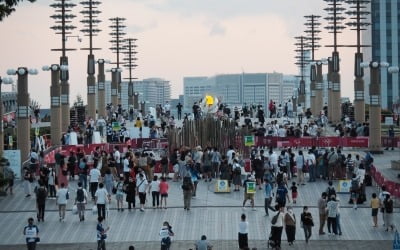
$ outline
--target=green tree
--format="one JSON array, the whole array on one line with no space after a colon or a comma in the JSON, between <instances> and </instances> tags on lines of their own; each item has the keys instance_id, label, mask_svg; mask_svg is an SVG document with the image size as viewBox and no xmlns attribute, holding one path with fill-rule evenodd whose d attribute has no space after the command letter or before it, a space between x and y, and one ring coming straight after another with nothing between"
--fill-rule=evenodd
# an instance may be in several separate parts
<instances>
[{"instance_id":1,"label":"green tree","mask_svg":"<svg viewBox=\"0 0 400 250\"><path fill-rule=\"evenodd\" d=\"M3 21L4 18L8 16L13 12L15 11L15 7L19 4L17 3L24 1L22 0L0 0L0 22ZM37 0L26 0L30 2L34 2Z\"/></svg>"}]
</instances>

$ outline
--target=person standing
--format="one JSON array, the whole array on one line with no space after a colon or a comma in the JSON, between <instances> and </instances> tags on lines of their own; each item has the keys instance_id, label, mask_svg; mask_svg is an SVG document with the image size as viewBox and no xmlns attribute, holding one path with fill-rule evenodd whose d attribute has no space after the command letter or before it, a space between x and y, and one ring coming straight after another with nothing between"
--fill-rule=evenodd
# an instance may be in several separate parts
<instances>
[{"instance_id":1,"label":"person standing","mask_svg":"<svg viewBox=\"0 0 400 250\"><path fill-rule=\"evenodd\" d=\"M145 203L146 199L146 192L148 184L148 182L144 176L144 174L142 173L139 174L139 178L137 181L137 190L140 202L140 211L143 212L144 212Z\"/></svg>"},{"instance_id":2,"label":"person standing","mask_svg":"<svg viewBox=\"0 0 400 250\"><path fill-rule=\"evenodd\" d=\"M96 227L97 233L97 250L106 250L106 247L105 240L107 237L107 232L109 231L110 227L104 228L104 227L102 223L104 219L102 216L99 216L98 219L98 223Z\"/></svg>"},{"instance_id":3,"label":"person standing","mask_svg":"<svg viewBox=\"0 0 400 250\"><path fill-rule=\"evenodd\" d=\"M34 179L34 178L28 167L24 167L24 176L23 174L24 182L24 191L26 195L25 197L30 197L31 195L31 183L33 183Z\"/></svg>"},{"instance_id":4,"label":"person standing","mask_svg":"<svg viewBox=\"0 0 400 250\"><path fill-rule=\"evenodd\" d=\"M325 192L324 191L318 201L318 207L320 224L319 229L319 235L323 235L326 233L323 231L325 223L327 219L327 211L326 213L327 206L327 193Z\"/></svg>"},{"instance_id":5,"label":"person standing","mask_svg":"<svg viewBox=\"0 0 400 250\"><path fill-rule=\"evenodd\" d=\"M11 168L9 162L8 162L6 167L4 169L4 176L7 181L8 185L5 190L6 194L9 189L10 191L11 196L13 194L13 190L15 175L14 171Z\"/></svg>"},{"instance_id":6,"label":"person standing","mask_svg":"<svg viewBox=\"0 0 400 250\"><path fill-rule=\"evenodd\" d=\"M96 168L95 167L91 169L89 174L90 176L90 190L92 198L92 200L95 200L95 194L97 190L99 183L99 179L101 175L100 171Z\"/></svg>"},{"instance_id":7,"label":"person standing","mask_svg":"<svg viewBox=\"0 0 400 250\"><path fill-rule=\"evenodd\" d=\"M212 245L208 240L207 242L207 238L206 235L202 235L200 240L195 243L196 250L212 250L213 246Z\"/></svg>"},{"instance_id":8,"label":"person standing","mask_svg":"<svg viewBox=\"0 0 400 250\"><path fill-rule=\"evenodd\" d=\"M190 205L194 187L191 176L189 175L190 176L186 176L183 178L183 182L182 186L184 203L184 209L189 211L190 209Z\"/></svg>"},{"instance_id":9,"label":"person standing","mask_svg":"<svg viewBox=\"0 0 400 250\"><path fill-rule=\"evenodd\" d=\"M311 214L308 210L308 207L306 206L303 207L303 212L301 215L301 223L304 231L306 242L307 244L312 234L312 227L314 226L313 219Z\"/></svg>"},{"instance_id":10,"label":"person standing","mask_svg":"<svg viewBox=\"0 0 400 250\"><path fill-rule=\"evenodd\" d=\"M287 238L289 245L293 245L294 240L295 242L296 224L296 218L294 213L292 207L288 206L287 208L287 212L284 216L284 222Z\"/></svg>"},{"instance_id":11,"label":"person standing","mask_svg":"<svg viewBox=\"0 0 400 250\"><path fill-rule=\"evenodd\" d=\"M249 226L247 221L246 220L246 215L244 214L241 215L241 221L239 222L238 241L240 250L241 249L248 249L248 228Z\"/></svg>"},{"instance_id":12,"label":"person standing","mask_svg":"<svg viewBox=\"0 0 400 250\"><path fill-rule=\"evenodd\" d=\"M337 213L337 206L336 197L334 196L332 196L327 203L327 222L328 230L329 234L333 234L332 233L336 235L338 234L337 231L336 219Z\"/></svg>"},{"instance_id":13,"label":"person standing","mask_svg":"<svg viewBox=\"0 0 400 250\"><path fill-rule=\"evenodd\" d=\"M167 221L165 221L159 233L159 234L161 238L161 250L169 250L171 245L171 237L174 236L174 231L173 233L172 228L170 225Z\"/></svg>"},{"instance_id":14,"label":"person standing","mask_svg":"<svg viewBox=\"0 0 400 250\"><path fill-rule=\"evenodd\" d=\"M315 182L316 180L316 158L313 151L311 150L308 151L307 160L309 175L309 182Z\"/></svg>"},{"instance_id":15,"label":"person standing","mask_svg":"<svg viewBox=\"0 0 400 250\"><path fill-rule=\"evenodd\" d=\"M166 180L166 177L162 177L159 185L160 193L161 197L160 208L163 208L163 200L164 202L164 209L167 209L167 201L169 186Z\"/></svg>"},{"instance_id":16,"label":"person standing","mask_svg":"<svg viewBox=\"0 0 400 250\"><path fill-rule=\"evenodd\" d=\"M385 231L389 231L389 227L392 231L394 230L393 215L393 200L392 200L390 195L386 195L384 202L383 201L385 211L384 214L386 228Z\"/></svg>"},{"instance_id":17,"label":"person standing","mask_svg":"<svg viewBox=\"0 0 400 250\"><path fill-rule=\"evenodd\" d=\"M37 211L38 211L37 216L38 221L39 223L41 219L43 223L44 222L45 206L47 195L47 190L45 187L43 182L39 181L39 188L37 188L36 193Z\"/></svg>"},{"instance_id":18,"label":"person standing","mask_svg":"<svg viewBox=\"0 0 400 250\"><path fill-rule=\"evenodd\" d=\"M102 217L104 220L106 217L106 203L108 198L109 202L111 198L107 191L104 187L104 184L102 183L99 184L99 188L95 193L95 204L97 205L98 213L98 217Z\"/></svg>"},{"instance_id":19,"label":"person standing","mask_svg":"<svg viewBox=\"0 0 400 250\"><path fill-rule=\"evenodd\" d=\"M49 176L48 180L49 192L49 197L51 198L55 198L56 196L55 179L56 177L55 172L53 168L49 168Z\"/></svg>"},{"instance_id":20,"label":"person standing","mask_svg":"<svg viewBox=\"0 0 400 250\"><path fill-rule=\"evenodd\" d=\"M58 205L59 209L59 221L62 222L60 221L64 222L65 220L65 211L67 203L67 201L69 198L69 196L68 189L66 188L64 183L61 183L60 188L57 192L57 196L56 203Z\"/></svg>"},{"instance_id":21,"label":"person standing","mask_svg":"<svg viewBox=\"0 0 400 250\"><path fill-rule=\"evenodd\" d=\"M39 242L39 230L37 226L35 225L34 224L34 220L33 218L29 218L28 221L28 225L24 227L23 234L25 235L27 247L28 250L35 250L37 242Z\"/></svg>"},{"instance_id":22,"label":"person standing","mask_svg":"<svg viewBox=\"0 0 400 250\"><path fill-rule=\"evenodd\" d=\"M177 115L179 121L180 119L181 121L182 116L181 118L182 114L182 109L183 105L179 102L177 106L176 105L178 116Z\"/></svg>"},{"instance_id":23,"label":"person standing","mask_svg":"<svg viewBox=\"0 0 400 250\"><path fill-rule=\"evenodd\" d=\"M77 206L78 214L80 221L84 221L85 205L87 202L87 192L83 187L82 183L80 182L78 182L78 188L76 192L75 205Z\"/></svg>"},{"instance_id":24,"label":"person standing","mask_svg":"<svg viewBox=\"0 0 400 250\"><path fill-rule=\"evenodd\" d=\"M386 190L386 186L382 186L382 190L379 194L378 197L380 201L380 211L382 214L382 219L384 223L383 226L385 226L385 214L384 201L386 197L386 195L390 195L391 194L387 191Z\"/></svg>"},{"instance_id":25,"label":"person standing","mask_svg":"<svg viewBox=\"0 0 400 250\"><path fill-rule=\"evenodd\" d=\"M132 207L135 208L135 204L136 190L136 185L133 178L131 176L128 181L129 182L125 184L126 196L126 201L128 204L128 210L131 211Z\"/></svg>"},{"instance_id":26,"label":"person standing","mask_svg":"<svg viewBox=\"0 0 400 250\"><path fill-rule=\"evenodd\" d=\"M303 168L305 164L305 161L304 156L302 150L299 150L298 154L295 161L296 161L296 166L298 182L299 185L305 185L304 180L304 175Z\"/></svg>"},{"instance_id":27,"label":"person standing","mask_svg":"<svg viewBox=\"0 0 400 250\"><path fill-rule=\"evenodd\" d=\"M280 207L284 207L286 206L286 202L287 200L290 204L290 199L288 193L288 191L284 183L282 181L278 186L277 190L276 191L276 201L279 205Z\"/></svg>"},{"instance_id":28,"label":"person standing","mask_svg":"<svg viewBox=\"0 0 400 250\"><path fill-rule=\"evenodd\" d=\"M264 179L265 184L264 187L264 205L266 216L270 216L269 215L268 209L272 209L270 210L275 211L275 209L271 207L272 197L272 188L273 190L271 183L267 180L269 179Z\"/></svg>"},{"instance_id":29,"label":"person standing","mask_svg":"<svg viewBox=\"0 0 400 250\"><path fill-rule=\"evenodd\" d=\"M121 175L120 179L116 185L116 196L117 206L117 210L122 212L124 211L123 204L123 199L124 193L123 189L124 183L124 177L122 176ZM108 194L110 195L109 192Z\"/></svg>"},{"instance_id":30,"label":"person standing","mask_svg":"<svg viewBox=\"0 0 400 250\"><path fill-rule=\"evenodd\" d=\"M153 180L150 184L149 192L149 196L151 192L152 198L152 203L153 209L155 209L157 204L157 208L159 208L160 189L160 181L158 181L158 176L155 175L153 178Z\"/></svg>"},{"instance_id":31,"label":"person standing","mask_svg":"<svg viewBox=\"0 0 400 250\"><path fill-rule=\"evenodd\" d=\"M372 197L370 204L372 211L373 223L374 223L373 227L377 227L378 223L378 213L380 205L380 202L378 198L377 197L376 193L374 193L373 192Z\"/></svg>"}]
</instances>

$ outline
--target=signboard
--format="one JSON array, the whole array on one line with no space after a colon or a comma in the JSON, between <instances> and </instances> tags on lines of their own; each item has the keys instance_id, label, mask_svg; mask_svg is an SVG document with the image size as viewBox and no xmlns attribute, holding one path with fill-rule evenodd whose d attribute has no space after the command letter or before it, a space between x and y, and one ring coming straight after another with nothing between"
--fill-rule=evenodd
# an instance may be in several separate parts
<instances>
[{"instance_id":1,"label":"signboard","mask_svg":"<svg viewBox=\"0 0 400 250\"><path fill-rule=\"evenodd\" d=\"M256 193L256 182L251 181L247 181L249 182L246 182L247 192L248 194L252 194Z\"/></svg>"},{"instance_id":2,"label":"signboard","mask_svg":"<svg viewBox=\"0 0 400 250\"><path fill-rule=\"evenodd\" d=\"M387 117L386 115L385 120L385 125L393 125L394 124L394 120L393 117Z\"/></svg>"},{"instance_id":3,"label":"signboard","mask_svg":"<svg viewBox=\"0 0 400 250\"><path fill-rule=\"evenodd\" d=\"M245 146L254 146L255 144L255 140L254 136L244 136Z\"/></svg>"},{"instance_id":4,"label":"signboard","mask_svg":"<svg viewBox=\"0 0 400 250\"><path fill-rule=\"evenodd\" d=\"M217 180L215 190L216 193L228 193L230 192L230 188L228 184L228 181L226 180Z\"/></svg>"},{"instance_id":5,"label":"signboard","mask_svg":"<svg viewBox=\"0 0 400 250\"><path fill-rule=\"evenodd\" d=\"M9 161L11 169L13 170L16 175L16 178L19 179L21 178L21 154L20 150L4 150L3 157L7 159Z\"/></svg>"},{"instance_id":6,"label":"signboard","mask_svg":"<svg viewBox=\"0 0 400 250\"><path fill-rule=\"evenodd\" d=\"M350 193L351 184L351 180L339 180L338 192L341 193Z\"/></svg>"},{"instance_id":7,"label":"signboard","mask_svg":"<svg viewBox=\"0 0 400 250\"><path fill-rule=\"evenodd\" d=\"M118 122L112 122L112 130L115 131L119 131L121 128L120 123Z\"/></svg>"}]
</instances>

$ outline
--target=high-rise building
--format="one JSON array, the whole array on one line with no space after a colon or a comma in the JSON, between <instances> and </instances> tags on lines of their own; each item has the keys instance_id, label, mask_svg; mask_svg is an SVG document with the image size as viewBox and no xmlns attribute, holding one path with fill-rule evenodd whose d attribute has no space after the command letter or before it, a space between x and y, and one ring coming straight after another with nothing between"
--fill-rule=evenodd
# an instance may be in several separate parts
<instances>
[{"instance_id":1,"label":"high-rise building","mask_svg":"<svg viewBox=\"0 0 400 250\"><path fill-rule=\"evenodd\" d=\"M371 47L363 49L365 61L370 61L387 62L392 66L399 66L400 56L399 52L400 48L400 0L371 0L370 9L371 14L370 18L371 25L367 31L363 34L363 43L371 45ZM390 74L385 70L381 70L381 104L383 109L391 109L393 103L397 101L400 95L400 74ZM369 102L368 93L370 78L368 68L365 72L366 94L365 102Z\"/></svg>"},{"instance_id":2,"label":"high-rise building","mask_svg":"<svg viewBox=\"0 0 400 250\"><path fill-rule=\"evenodd\" d=\"M284 75L281 73L272 73L252 73L230 74L223 74L210 77L184 77L184 108L186 111L190 111L194 102L199 102L207 93L217 97L224 103L233 106L248 104L263 105L265 108L271 99L277 104L283 104L292 97L294 88L296 87L297 81L296 77L291 75Z\"/></svg>"}]
</instances>

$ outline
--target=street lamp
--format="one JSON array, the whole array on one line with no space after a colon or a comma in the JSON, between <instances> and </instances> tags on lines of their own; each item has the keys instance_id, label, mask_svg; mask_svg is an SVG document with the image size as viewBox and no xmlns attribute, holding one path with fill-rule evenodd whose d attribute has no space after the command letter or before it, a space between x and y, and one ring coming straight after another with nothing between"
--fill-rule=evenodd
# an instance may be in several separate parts
<instances>
[{"instance_id":1,"label":"street lamp","mask_svg":"<svg viewBox=\"0 0 400 250\"><path fill-rule=\"evenodd\" d=\"M60 73L68 70L68 65L63 65L53 64L49 66L43 66L42 69L44 71L51 71L51 84L50 88L51 106L51 114L50 112L51 120L51 125L50 129L51 139L51 145L59 145L62 134L61 123L61 94L60 77Z\"/></svg>"},{"instance_id":2,"label":"street lamp","mask_svg":"<svg viewBox=\"0 0 400 250\"><path fill-rule=\"evenodd\" d=\"M370 68L370 77L371 81L369 87L370 103L369 110L369 150L373 153L382 153L381 146L381 94L380 73L380 69L384 69L388 68L388 73L394 74L399 72L399 67L389 67L389 63L385 62L380 62L372 61L370 62L363 62L359 64L363 68Z\"/></svg>"},{"instance_id":3,"label":"street lamp","mask_svg":"<svg viewBox=\"0 0 400 250\"><path fill-rule=\"evenodd\" d=\"M106 117L106 112L105 93L105 71L104 64L109 63L110 63L110 61L102 59L98 59L96 62L98 65L98 94L97 92L98 103L97 108L99 116L100 118L100 116L104 118Z\"/></svg>"},{"instance_id":4,"label":"street lamp","mask_svg":"<svg viewBox=\"0 0 400 250\"><path fill-rule=\"evenodd\" d=\"M117 107L118 105L118 91L120 75L122 71L122 69L120 68L113 68L108 70L107 71L107 72L111 72L112 77L111 84L111 102L114 107Z\"/></svg>"},{"instance_id":5,"label":"street lamp","mask_svg":"<svg viewBox=\"0 0 400 250\"><path fill-rule=\"evenodd\" d=\"M138 110L139 108L139 94L138 92L134 92L133 95L133 101L134 109Z\"/></svg>"},{"instance_id":6,"label":"street lamp","mask_svg":"<svg viewBox=\"0 0 400 250\"><path fill-rule=\"evenodd\" d=\"M19 67L17 70L13 69L6 70L8 75L17 75L18 78L17 83L17 110L16 114L17 118L17 145L21 152L21 162L25 161L29 154L30 146L30 114L29 110L30 100L28 89L28 74L35 75L39 72L35 69L29 69L29 70L25 67Z\"/></svg>"},{"instance_id":7,"label":"street lamp","mask_svg":"<svg viewBox=\"0 0 400 250\"><path fill-rule=\"evenodd\" d=\"M13 79L8 77L2 78L1 76L0 78L0 156L4 155L3 154L4 146L4 134L3 109L3 103L1 94L2 90L2 84L4 84L8 85L13 83Z\"/></svg>"},{"instance_id":8,"label":"street lamp","mask_svg":"<svg viewBox=\"0 0 400 250\"><path fill-rule=\"evenodd\" d=\"M128 70L129 74L129 78L123 78L129 80L128 87L128 106L132 106L134 102L134 98L133 94L134 90L133 84L133 80L138 78L133 77L132 74L133 69L135 69L138 65L135 63L137 59L135 56L138 52L135 50L137 46L135 43L137 40L136 38L129 38L125 41L128 43L124 46L125 52L123 52L126 56L126 58L124 58L125 63L124 66Z\"/></svg>"}]
</instances>

